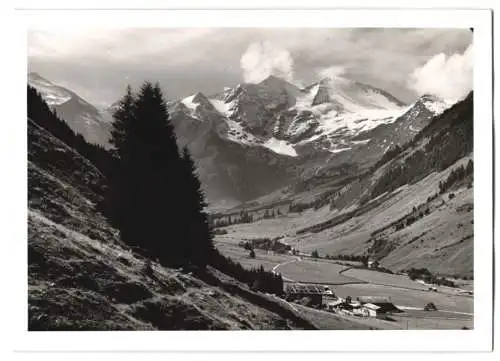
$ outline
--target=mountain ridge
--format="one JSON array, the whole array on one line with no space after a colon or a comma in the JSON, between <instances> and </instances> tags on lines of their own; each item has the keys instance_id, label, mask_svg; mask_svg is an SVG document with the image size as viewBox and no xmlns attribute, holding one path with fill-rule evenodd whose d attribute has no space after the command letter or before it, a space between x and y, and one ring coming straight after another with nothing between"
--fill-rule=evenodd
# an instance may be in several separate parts
<instances>
[{"instance_id":1,"label":"mountain ridge","mask_svg":"<svg viewBox=\"0 0 500 361\"><path fill-rule=\"evenodd\" d=\"M109 148L108 140L111 128L112 117L107 111L101 111L74 92L64 87L58 85L44 78L39 74L31 71L28 75L28 84L35 88L43 97L51 108L62 118L66 121L73 131L77 133L82 134L87 141Z\"/></svg>"},{"instance_id":2,"label":"mountain ridge","mask_svg":"<svg viewBox=\"0 0 500 361\"><path fill-rule=\"evenodd\" d=\"M444 108L438 98L426 95L407 106L383 90L345 78L326 78L317 83L301 89L281 78L271 76L258 83L240 84L234 88L225 88L219 95L211 96L198 92L181 99L168 102L170 117L177 134L179 145L188 147L195 157L209 202L215 204L228 201L232 204L249 200L302 180L321 171L325 174L346 162L356 166L367 167L392 146L406 142L411 135L416 133L427 124L428 120ZM111 113L116 107L116 103L101 113L93 106L92 121L88 119L88 112L76 94L56 85L36 74L31 74L31 84L41 90L46 100L59 97L63 100L52 105L75 131L84 135L87 140L108 146ZM320 83L326 95L320 103L316 101L320 92ZM252 173L248 167L264 170ZM232 156L222 155L226 152L233 152ZM70 94L68 99L59 94Z\"/></svg>"}]
</instances>

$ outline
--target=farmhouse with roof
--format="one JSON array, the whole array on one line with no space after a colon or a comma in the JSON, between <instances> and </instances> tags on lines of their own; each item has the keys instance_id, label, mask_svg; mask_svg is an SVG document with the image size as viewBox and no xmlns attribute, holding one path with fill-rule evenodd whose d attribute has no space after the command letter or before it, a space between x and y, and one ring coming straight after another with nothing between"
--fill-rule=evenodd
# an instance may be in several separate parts
<instances>
[{"instance_id":1,"label":"farmhouse with roof","mask_svg":"<svg viewBox=\"0 0 500 361\"><path fill-rule=\"evenodd\" d=\"M322 306L324 298L331 300L337 298L328 286L307 284L293 283L295 284L290 284L285 287L285 292L287 300L298 300L302 298L307 297L311 299L311 305L318 306Z\"/></svg>"},{"instance_id":2,"label":"farmhouse with roof","mask_svg":"<svg viewBox=\"0 0 500 361\"><path fill-rule=\"evenodd\" d=\"M403 312L398 308L391 302L389 298L385 297L375 297L363 296L357 298L362 307L366 312L369 316L376 317L382 315Z\"/></svg>"}]
</instances>

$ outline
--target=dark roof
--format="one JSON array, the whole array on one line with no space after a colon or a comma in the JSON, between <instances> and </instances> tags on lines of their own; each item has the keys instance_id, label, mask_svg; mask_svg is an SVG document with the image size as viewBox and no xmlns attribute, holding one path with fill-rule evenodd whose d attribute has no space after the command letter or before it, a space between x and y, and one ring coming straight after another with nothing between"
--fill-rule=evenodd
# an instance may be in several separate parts
<instances>
[{"instance_id":1,"label":"dark roof","mask_svg":"<svg viewBox=\"0 0 500 361\"><path fill-rule=\"evenodd\" d=\"M377 309L377 312L381 313L390 312L403 312L393 304L388 302L386 303L372 303L375 305L379 307L379 309Z\"/></svg>"},{"instance_id":2,"label":"dark roof","mask_svg":"<svg viewBox=\"0 0 500 361\"><path fill-rule=\"evenodd\" d=\"M353 304L345 302L343 302L338 304L335 306L341 309L351 310L355 308L354 307Z\"/></svg>"}]
</instances>

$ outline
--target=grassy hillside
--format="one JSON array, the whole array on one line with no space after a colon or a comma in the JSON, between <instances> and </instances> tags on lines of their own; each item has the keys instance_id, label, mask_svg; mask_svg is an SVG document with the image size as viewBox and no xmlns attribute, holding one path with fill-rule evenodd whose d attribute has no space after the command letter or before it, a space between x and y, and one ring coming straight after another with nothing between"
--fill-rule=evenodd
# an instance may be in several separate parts
<instances>
[{"instance_id":1,"label":"grassy hillside","mask_svg":"<svg viewBox=\"0 0 500 361\"><path fill-rule=\"evenodd\" d=\"M172 330L307 329L328 328L332 329L369 328L369 326L333 317L328 323L319 325L276 297L253 291L247 286L211 268L201 278L181 269L167 268L134 253L120 241L118 234L94 208L101 199L99 188L103 175L86 159L34 122L28 120L28 182L29 186L28 205L28 330Z\"/></svg>"},{"instance_id":2,"label":"grassy hillside","mask_svg":"<svg viewBox=\"0 0 500 361\"><path fill-rule=\"evenodd\" d=\"M415 184L401 187L385 196L385 201L379 202L380 198L369 201L363 208L368 210L364 212L356 211L349 213L353 217L347 217L340 224L327 221L311 227L299 231L297 243L304 252L310 252L316 248L321 254L370 254L380 260L382 266L398 271L414 267L425 267L434 272L445 275L472 276L473 270L473 189L464 185L457 189L451 189L429 202L426 201L439 193L439 182L444 181L456 166L467 163L469 158L464 158L455 165L441 172L434 172ZM409 215L424 213L428 209L429 214L418 215L414 222L406 226ZM399 229L396 225L405 221L405 228Z\"/></svg>"}]
</instances>

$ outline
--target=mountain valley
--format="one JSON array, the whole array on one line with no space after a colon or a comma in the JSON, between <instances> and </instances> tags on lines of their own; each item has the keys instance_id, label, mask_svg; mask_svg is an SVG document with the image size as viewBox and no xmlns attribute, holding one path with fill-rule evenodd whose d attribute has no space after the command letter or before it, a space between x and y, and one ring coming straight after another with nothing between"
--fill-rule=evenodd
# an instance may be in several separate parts
<instances>
[{"instance_id":1,"label":"mountain valley","mask_svg":"<svg viewBox=\"0 0 500 361\"><path fill-rule=\"evenodd\" d=\"M285 282L323 283L337 286L339 295L387 292L403 307L421 307L433 301L459 320L443 322L442 329L472 324L473 298L458 293L473 286L474 202L473 173L473 92L453 104L426 93L407 105L384 90L343 77L325 78L302 89L274 75L258 83L244 83L211 96L199 92L167 104L179 147L187 146L196 162L197 172L207 198L215 246L222 254L240 262L246 270L262 266L268 271L281 274ZM103 329L175 329L178 317L188 317L192 329L337 329L402 328L401 323L363 321L329 314L319 315L306 308L254 290L215 269L210 271L216 281L153 263L154 277L145 271L146 260L130 251L113 228L95 208L103 198L103 175L98 166L32 119L28 119L29 253L30 324L33 329L71 329L70 317L83 317L88 307L96 317L77 325L82 329L95 329L98 322L105 320ZM71 91L30 72L28 82L75 133L82 135L87 142L110 150L109 140L116 103L101 111ZM440 287L436 296L407 277L410 268L425 268L438 277L455 280L456 287ZM374 270L367 279L355 272L364 265L339 262L345 256L376 260L382 271ZM286 252L258 249L251 258L241 243L264 240L288 246ZM397 284L372 281L389 269ZM416 294L410 302L401 292L400 281ZM135 299L118 299L118 289L128 289Z\"/></svg>"}]
</instances>

